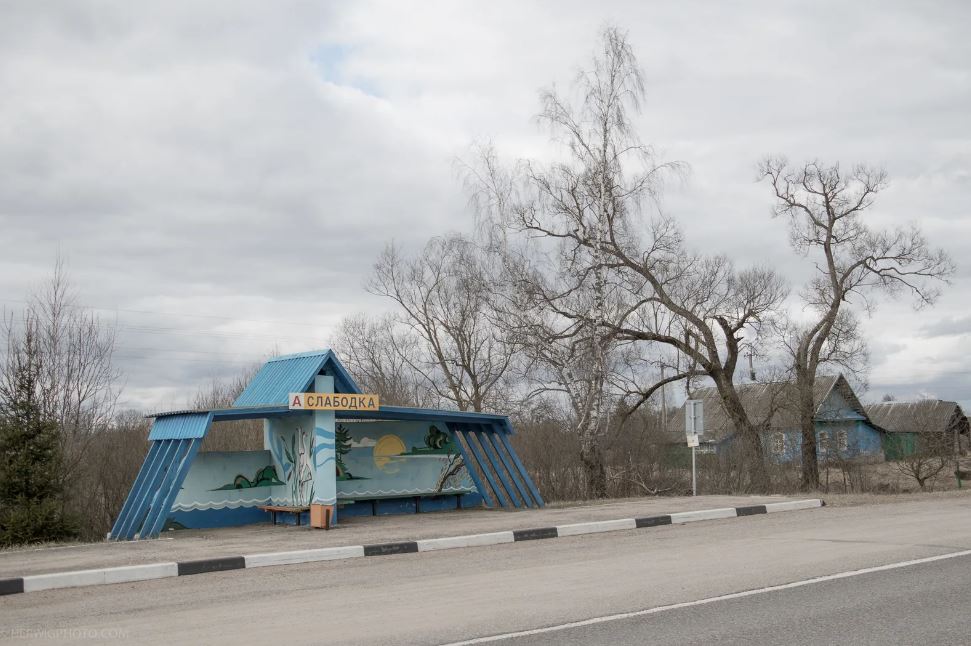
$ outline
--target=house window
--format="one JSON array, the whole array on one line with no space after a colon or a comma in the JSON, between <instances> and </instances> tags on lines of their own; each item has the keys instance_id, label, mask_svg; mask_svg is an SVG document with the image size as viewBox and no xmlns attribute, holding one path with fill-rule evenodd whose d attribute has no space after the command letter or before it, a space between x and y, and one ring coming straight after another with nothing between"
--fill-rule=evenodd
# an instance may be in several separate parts
<instances>
[{"instance_id":1,"label":"house window","mask_svg":"<svg viewBox=\"0 0 971 646\"><path fill-rule=\"evenodd\" d=\"M784 451L784 433L778 432L773 434L772 439L772 450L774 454L781 455Z\"/></svg>"},{"instance_id":2,"label":"house window","mask_svg":"<svg viewBox=\"0 0 971 646\"><path fill-rule=\"evenodd\" d=\"M837 446L840 451L848 451L848 432L845 430L840 430L837 434Z\"/></svg>"},{"instance_id":3,"label":"house window","mask_svg":"<svg viewBox=\"0 0 971 646\"><path fill-rule=\"evenodd\" d=\"M829 432L822 430L824 431L819 431L818 438L818 446L821 450L826 451L829 447Z\"/></svg>"}]
</instances>

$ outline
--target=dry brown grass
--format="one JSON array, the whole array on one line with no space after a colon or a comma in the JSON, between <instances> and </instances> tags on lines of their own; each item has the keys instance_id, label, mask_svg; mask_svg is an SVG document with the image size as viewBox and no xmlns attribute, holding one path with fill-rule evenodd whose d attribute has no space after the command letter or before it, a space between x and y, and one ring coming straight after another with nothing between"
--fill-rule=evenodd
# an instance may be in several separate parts
<instances>
[{"instance_id":1,"label":"dry brown grass","mask_svg":"<svg viewBox=\"0 0 971 646\"><path fill-rule=\"evenodd\" d=\"M900 493L863 493L841 494L821 494L827 506L842 507L868 505L892 504L967 497L971 500L971 486L964 486L966 488L943 491Z\"/></svg>"}]
</instances>

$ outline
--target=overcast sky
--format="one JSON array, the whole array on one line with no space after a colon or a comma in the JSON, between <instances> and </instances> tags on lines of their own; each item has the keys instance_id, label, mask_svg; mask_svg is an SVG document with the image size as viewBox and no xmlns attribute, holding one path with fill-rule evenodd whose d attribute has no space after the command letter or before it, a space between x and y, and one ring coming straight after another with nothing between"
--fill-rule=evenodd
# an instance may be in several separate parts
<instances>
[{"instance_id":1,"label":"overcast sky","mask_svg":"<svg viewBox=\"0 0 971 646\"><path fill-rule=\"evenodd\" d=\"M335 321L357 310L379 311L386 305L361 288L376 253L391 239L411 249L446 231L470 231L472 219L455 165L475 141L492 140L508 159L546 154L546 136L535 123L540 87L565 86L592 54L600 28L609 23L625 29L646 73L648 99L638 129L665 157L690 163L690 179L668 192L667 209L681 220L693 247L731 254L741 264L770 263L798 281L806 264L788 251L784 222L771 220L769 187L755 182L755 163L767 154L884 165L893 182L874 208L873 220L892 225L918 221L933 244L949 249L960 265L954 283L934 309L915 312L908 303L883 301L866 325L873 355L870 397L931 395L971 403L971 280L971 10L967 2L393 2L0 2L0 304L9 311L48 276L58 253L65 257L82 301L119 326L118 363L127 376L122 405L149 408L182 406L201 383L231 374L274 350L299 351L325 346Z\"/></svg>"}]
</instances>

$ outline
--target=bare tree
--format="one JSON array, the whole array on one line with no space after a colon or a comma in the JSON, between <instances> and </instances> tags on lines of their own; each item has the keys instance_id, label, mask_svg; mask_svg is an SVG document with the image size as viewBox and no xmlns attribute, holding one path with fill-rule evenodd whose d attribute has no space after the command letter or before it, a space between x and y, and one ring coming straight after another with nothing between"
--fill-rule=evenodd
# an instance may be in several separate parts
<instances>
[{"instance_id":1,"label":"bare tree","mask_svg":"<svg viewBox=\"0 0 971 646\"><path fill-rule=\"evenodd\" d=\"M933 432L923 432L918 434L914 452L904 457L895 463L897 470L902 474L915 480L922 490L926 488L926 483L942 472L951 464L955 462L952 439L949 433Z\"/></svg>"},{"instance_id":2,"label":"bare tree","mask_svg":"<svg viewBox=\"0 0 971 646\"><path fill-rule=\"evenodd\" d=\"M552 91L544 93L540 120L551 128L555 140L565 143L566 160L549 165L524 161L517 170L520 182L508 181L494 170L498 167L487 158L479 167L477 184L484 196L479 201L505 226L556 246L560 258L567 259L576 280L592 297L580 300L572 288L540 290L542 300L554 314L575 323L594 337L670 346L686 358L680 370L669 381L703 373L714 381L727 412L751 458L752 487L764 490L768 483L759 433L749 420L733 384L743 337L754 337L787 292L781 279L769 269L736 270L728 258L690 253L677 226L668 216L643 217L644 210L655 207L665 176L681 170L681 164L656 162L652 150L636 137L629 117L638 111L645 92L641 72L624 33L608 28L590 70L579 75L577 101L571 102Z\"/></svg>"},{"instance_id":3,"label":"bare tree","mask_svg":"<svg viewBox=\"0 0 971 646\"><path fill-rule=\"evenodd\" d=\"M101 539L110 530L128 494L148 451L148 438L151 422L140 411L127 410L118 413L110 427L98 433L85 457L86 468L83 481L75 484L85 488L85 512L81 518L83 537L87 539Z\"/></svg>"},{"instance_id":4,"label":"bare tree","mask_svg":"<svg viewBox=\"0 0 971 646\"><path fill-rule=\"evenodd\" d=\"M102 463L97 455L103 436L115 422L115 405L119 391L120 374L114 365L115 327L78 303L63 260L57 259L52 277L43 287L29 295L21 311L5 313L0 324L0 333L4 338L1 382L7 381L15 371L18 355L25 346L28 335L32 339L29 345L36 371L35 387L41 416L53 425L58 445L57 487L65 493L59 498L63 514L82 519L82 534L87 537L99 535L100 512L104 511L102 481L111 475L98 472Z\"/></svg>"},{"instance_id":5,"label":"bare tree","mask_svg":"<svg viewBox=\"0 0 971 646\"><path fill-rule=\"evenodd\" d=\"M376 263L367 288L373 293L391 298L397 305L396 322L411 333L412 340L391 336L399 350L398 355L440 399L461 410L484 411L501 406L507 373L516 356L514 348L490 315L492 283L487 263L474 243L462 236L452 235L432 239L416 257L407 259L392 245L387 247ZM402 348L401 343L414 344L412 348Z\"/></svg>"},{"instance_id":6,"label":"bare tree","mask_svg":"<svg viewBox=\"0 0 971 646\"><path fill-rule=\"evenodd\" d=\"M616 336L583 320L563 317L550 307L550 294L570 291L571 309L587 309L597 297L593 292L597 285L584 285L563 257L554 266L541 269L528 263L525 256L505 257L504 298L498 301L501 318L526 358L523 374L529 387L524 399L528 401L538 397L554 399L568 410L565 421L579 440L579 457L583 467L586 496L600 498L607 496L607 473L603 443L609 427L611 414L620 396L614 384L618 376L622 357Z\"/></svg>"},{"instance_id":7,"label":"bare tree","mask_svg":"<svg viewBox=\"0 0 971 646\"><path fill-rule=\"evenodd\" d=\"M917 227L876 230L864 221L878 193L886 187L887 177L884 170L858 165L845 174L838 164L827 166L815 161L794 168L783 158L768 158L760 164L759 174L770 181L776 197L774 216L788 218L790 225L790 242L795 250L813 260L816 273L800 294L809 316L800 324L792 327L789 343L796 383L800 394L799 410L802 440L802 487L812 489L819 487L819 468L813 417L815 407L813 387L819 368L829 362L852 369L865 349L854 319L843 306L856 300L869 310L872 291L880 290L888 294L909 293L920 306L932 304L954 270L953 262L943 250L932 248Z\"/></svg>"},{"instance_id":8,"label":"bare tree","mask_svg":"<svg viewBox=\"0 0 971 646\"><path fill-rule=\"evenodd\" d=\"M36 329L39 358L38 387L45 417L57 423L62 453L61 476L70 481L82 466L87 451L96 433L110 426L113 421L119 389L120 374L113 362L115 343L115 326L78 304L63 261L58 258L51 278L43 288L30 295L21 315L10 314L5 318L3 331L9 348L29 326Z\"/></svg>"},{"instance_id":9,"label":"bare tree","mask_svg":"<svg viewBox=\"0 0 971 646\"><path fill-rule=\"evenodd\" d=\"M437 396L427 385L427 380L412 367L420 363L413 335L399 329L395 316L391 314L373 317L361 313L345 317L339 324L332 341L332 347L338 352L350 371L363 389L379 395L383 404L425 407L437 404Z\"/></svg>"},{"instance_id":10,"label":"bare tree","mask_svg":"<svg viewBox=\"0 0 971 646\"><path fill-rule=\"evenodd\" d=\"M263 421L251 419L215 422L201 444L201 451L244 451L259 450L263 448ZM254 363L243 368L235 374L225 379L214 379L197 390L190 400L190 407L199 410L210 410L231 407L236 398L240 395L261 367L261 363ZM272 352L268 358L276 355Z\"/></svg>"}]
</instances>

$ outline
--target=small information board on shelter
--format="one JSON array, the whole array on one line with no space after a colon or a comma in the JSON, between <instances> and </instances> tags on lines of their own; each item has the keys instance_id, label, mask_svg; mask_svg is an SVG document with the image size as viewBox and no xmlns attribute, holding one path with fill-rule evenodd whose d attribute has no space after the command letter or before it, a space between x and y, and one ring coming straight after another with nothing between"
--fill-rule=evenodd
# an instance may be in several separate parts
<instances>
[{"instance_id":1,"label":"small information board on shelter","mask_svg":"<svg viewBox=\"0 0 971 646\"><path fill-rule=\"evenodd\" d=\"M370 411L375 412L379 410L379 396L374 394L349 394L327 393L289 393L289 409L294 410L345 410Z\"/></svg>"}]
</instances>

